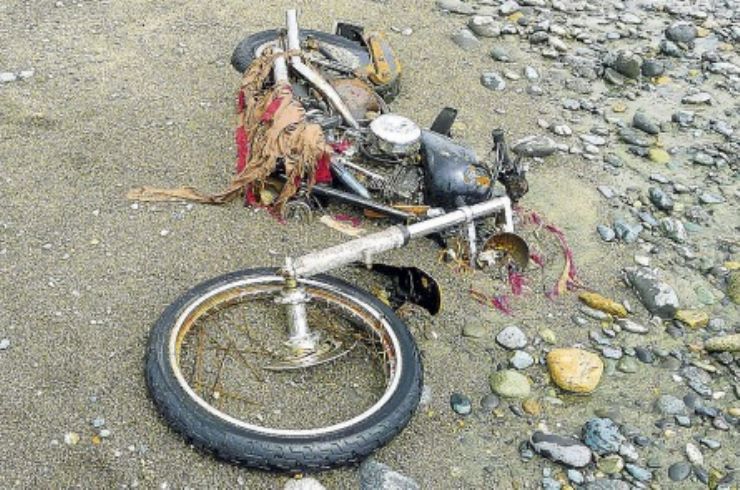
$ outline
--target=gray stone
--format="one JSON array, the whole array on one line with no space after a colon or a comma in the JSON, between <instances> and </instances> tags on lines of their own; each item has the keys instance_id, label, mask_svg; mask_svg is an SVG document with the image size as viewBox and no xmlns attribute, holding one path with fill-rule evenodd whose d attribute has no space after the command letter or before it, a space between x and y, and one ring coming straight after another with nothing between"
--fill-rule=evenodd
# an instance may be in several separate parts
<instances>
[{"instance_id":1,"label":"gray stone","mask_svg":"<svg viewBox=\"0 0 740 490\"><path fill-rule=\"evenodd\" d=\"M530 443L535 451L542 456L547 458L555 462L563 464L570 467L580 468L588 465L592 458L591 450L576 439L568 437L564 437L552 434L546 434L540 431L535 431L530 439Z\"/></svg>"},{"instance_id":2,"label":"gray stone","mask_svg":"<svg viewBox=\"0 0 740 490\"><path fill-rule=\"evenodd\" d=\"M655 403L655 407L656 411L663 415L683 415L687 414L687 408L683 400L671 395L661 395Z\"/></svg>"},{"instance_id":3,"label":"gray stone","mask_svg":"<svg viewBox=\"0 0 740 490\"><path fill-rule=\"evenodd\" d=\"M527 344L527 337L517 326L508 326L502 330L496 337L497 342L504 347L511 350L524 348Z\"/></svg>"},{"instance_id":4,"label":"gray stone","mask_svg":"<svg viewBox=\"0 0 740 490\"><path fill-rule=\"evenodd\" d=\"M631 79L637 79L640 77L642 60L639 55L629 52L622 51L617 56L616 60L614 61L613 68L619 73Z\"/></svg>"},{"instance_id":5,"label":"gray stone","mask_svg":"<svg viewBox=\"0 0 740 490\"><path fill-rule=\"evenodd\" d=\"M583 440L586 445L597 454L604 455L618 452L620 445L626 440L619 430L619 426L615 422L608 418L592 418L583 426Z\"/></svg>"},{"instance_id":6,"label":"gray stone","mask_svg":"<svg viewBox=\"0 0 740 490\"><path fill-rule=\"evenodd\" d=\"M715 204L719 204L727 201L721 196L708 192L702 192L699 196L699 202L702 204L708 205Z\"/></svg>"},{"instance_id":7,"label":"gray stone","mask_svg":"<svg viewBox=\"0 0 740 490\"><path fill-rule=\"evenodd\" d=\"M664 63L662 61L653 59L646 59L641 66L642 75L650 78L659 76L664 73L665 69Z\"/></svg>"},{"instance_id":8,"label":"gray stone","mask_svg":"<svg viewBox=\"0 0 740 490\"><path fill-rule=\"evenodd\" d=\"M478 48L482 44L477 38L470 30L466 28L462 28L455 32L452 36L453 42L463 49L467 51L473 50Z\"/></svg>"},{"instance_id":9,"label":"gray stone","mask_svg":"<svg viewBox=\"0 0 740 490\"><path fill-rule=\"evenodd\" d=\"M537 136L533 135L522 139L515 143L512 149L515 154L527 157L545 157L551 155L556 151L557 147L556 143L550 138L546 136Z\"/></svg>"},{"instance_id":10,"label":"gray stone","mask_svg":"<svg viewBox=\"0 0 740 490\"><path fill-rule=\"evenodd\" d=\"M615 231L611 227L601 224L597 225L597 231L602 239L603 240L609 242L613 241L616 235Z\"/></svg>"},{"instance_id":11,"label":"gray stone","mask_svg":"<svg viewBox=\"0 0 740 490\"><path fill-rule=\"evenodd\" d=\"M470 414L472 411L472 404L470 398L463 394L453 393L450 398L450 406L457 414L465 416Z\"/></svg>"},{"instance_id":12,"label":"gray stone","mask_svg":"<svg viewBox=\"0 0 740 490\"><path fill-rule=\"evenodd\" d=\"M682 221L674 218L667 217L660 220L659 224L661 231L665 236L678 243L684 243L687 241L688 237L687 233Z\"/></svg>"},{"instance_id":13,"label":"gray stone","mask_svg":"<svg viewBox=\"0 0 740 490\"><path fill-rule=\"evenodd\" d=\"M633 117L633 126L649 134L653 134L654 135L660 133L660 127L658 123L645 113L641 111L637 111Z\"/></svg>"},{"instance_id":14,"label":"gray stone","mask_svg":"<svg viewBox=\"0 0 740 490\"><path fill-rule=\"evenodd\" d=\"M676 292L670 285L659 279L656 273L650 269L644 268L630 268L626 270L626 279L643 305L653 314L664 318L671 319L675 316L676 310L680 307L678 298Z\"/></svg>"},{"instance_id":15,"label":"gray stone","mask_svg":"<svg viewBox=\"0 0 740 490\"><path fill-rule=\"evenodd\" d=\"M437 0L436 4L439 9L444 10L455 13L465 15L470 15L475 13L476 9L473 4L464 2L460 0Z\"/></svg>"},{"instance_id":16,"label":"gray stone","mask_svg":"<svg viewBox=\"0 0 740 490\"><path fill-rule=\"evenodd\" d=\"M11 343L10 339L5 338L0 340L0 350L6 350L10 347Z\"/></svg>"},{"instance_id":17,"label":"gray stone","mask_svg":"<svg viewBox=\"0 0 740 490\"><path fill-rule=\"evenodd\" d=\"M614 230L618 238L626 243L631 243L635 242L638 238L643 229L642 225L638 224L632 224L628 223L621 219L617 219L614 223Z\"/></svg>"},{"instance_id":18,"label":"gray stone","mask_svg":"<svg viewBox=\"0 0 740 490\"><path fill-rule=\"evenodd\" d=\"M683 57L683 50L675 43L666 39L662 39L659 45L660 52L665 55L670 57L679 58Z\"/></svg>"},{"instance_id":19,"label":"gray stone","mask_svg":"<svg viewBox=\"0 0 740 490\"><path fill-rule=\"evenodd\" d=\"M630 475L636 479L640 481L650 481L652 478L652 472L649 470L641 467L632 463L626 463L625 468Z\"/></svg>"},{"instance_id":20,"label":"gray stone","mask_svg":"<svg viewBox=\"0 0 740 490\"><path fill-rule=\"evenodd\" d=\"M375 490L379 489L390 490L420 490L419 484L409 477L395 471L385 464L377 462L374 458L368 458L360 467L359 471L360 485L360 490Z\"/></svg>"},{"instance_id":21,"label":"gray stone","mask_svg":"<svg viewBox=\"0 0 740 490\"><path fill-rule=\"evenodd\" d=\"M524 77L528 79L528 80L533 81L537 80L540 78L539 74L536 69L530 66L525 66L523 70Z\"/></svg>"},{"instance_id":22,"label":"gray stone","mask_svg":"<svg viewBox=\"0 0 740 490\"><path fill-rule=\"evenodd\" d=\"M499 13L503 16L507 16L512 14L520 10L521 6L515 1L511 0L506 0L499 8Z\"/></svg>"},{"instance_id":23,"label":"gray stone","mask_svg":"<svg viewBox=\"0 0 740 490\"><path fill-rule=\"evenodd\" d=\"M685 104L695 105L702 104L712 104L712 97L709 93L705 92L699 92L694 94L688 94L682 98L681 102Z\"/></svg>"},{"instance_id":24,"label":"gray stone","mask_svg":"<svg viewBox=\"0 0 740 490\"><path fill-rule=\"evenodd\" d=\"M574 469L568 469L567 472L567 476L570 482L578 485L584 483L585 479L582 473Z\"/></svg>"},{"instance_id":25,"label":"gray stone","mask_svg":"<svg viewBox=\"0 0 740 490\"><path fill-rule=\"evenodd\" d=\"M676 481L682 481L688 478L690 474L691 470L691 465L687 462L681 461L671 465L668 469L668 475L671 480Z\"/></svg>"},{"instance_id":26,"label":"gray stone","mask_svg":"<svg viewBox=\"0 0 740 490\"><path fill-rule=\"evenodd\" d=\"M500 74L496 72L484 72L481 76L480 81L483 86L491 90L498 91L503 91L506 86L506 82Z\"/></svg>"},{"instance_id":27,"label":"gray stone","mask_svg":"<svg viewBox=\"0 0 740 490\"><path fill-rule=\"evenodd\" d=\"M666 38L674 42L679 43L687 44L693 41L698 36L698 30L693 24L686 22L677 22L669 26L665 31Z\"/></svg>"},{"instance_id":28,"label":"gray stone","mask_svg":"<svg viewBox=\"0 0 740 490\"><path fill-rule=\"evenodd\" d=\"M9 72L0 72L0 83L8 83L13 82L17 80L17 77L15 73Z\"/></svg>"},{"instance_id":29,"label":"gray stone","mask_svg":"<svg viewBox=\"0 0 740 490\"><path fill-rule=\"evenodd\" d=\"M601 146L606 145L607 141L605 137L594 134L582 134L579 136L581 140L588 144L597 146Z\"/></svg>"},{"instance_id":30,"label":"gray stone","mask_svg":"<svg viewBox=\"0 0 740 490\"><path fill-rule=\"evenodd\" d=\"M683 127L688 127L692 125L694 121L694 112L690 111L685 111L681 110L672 114L672 121L677 123Z\"/></svg>"},{"instance_id":31,"label":"gray stone","mask_svg":"<svg viewBox=\"0 0 740 490\"><path fill-rule=\"evenodd\" d=\"M658 187L650 187L648 191L650 201L656 206L659 210L668 212L672 211L674 207L674 203L670 196L664 191Z\"/></svg>"},{"instance_id":32,"label":"gray stone","mask_svg":"<svg viewBox=\"0 0 740 490\"><path fill-rule=\"evenodd\" d=\"M698 152L693 155L692 160L693 163L705 166L714 166L715 162L714 158L706 153L702 152Z\"/></svg>"},{"instance_id":33,"label":"gray stone","mask_svg":"<svg viewBox=\"0 0 740 490\"><path fill-rule=\"evenodd\" d=\"M634 145L646 148L650 146L650 142L641 135L641 133L639 134L634 130L628 127L624 127L619 129L619 135L621 140L626 143L630 145Z\"/></svg>"},{"instance_id":34,"label":"gray stone","mask_svg":"<svg viewBox=\"0 0 740 490\"><path fill-rule=\"evenodd\" d=\"M469 29L476 35L480 37L491 38L497 37L501 35L501 26L490 16L483 16L477 15L469 18L468 25Z\"/></svg>"},{"instance_id":35,"label":"gray stone","mask_svg":"<svg viewBox=\"0 0 740 490\"><path fill-rule=\"evenodd\" d=\"M516 369L521 370L528 368L534 364L534 358L530 354L526 352L521 350L516 350L514 354L509 360L510 365Z\"/></svg>"},{"instance_id":36,"label":"gray stone","mask_svg":"<svg viewBox=\"0 0 740 490\"><path fill-rule=\"evenodd\" d=\"M487 412L490 412L500 405L500 401L499 397L494 394L488 394L481 399L480 403L481 409Z\"/></svg>"},{"instance_id":37,"label":"gray stone","mask_svg":"<svg viewBox=\"0 0 740 490\"><path fill-rule=\"evenodd\" d=\"M314 478L306 476L299 479L292 479L288 480L282 490L326 490L326 487Z\"/></svg>"},{"instance_id":38,"label":"gray stone","mask_svg":"<svg viewBox=\"0 0 740 490\"><path fill-rule=\"evenodd\" d=\"M643 325L633 321L629 319L617 319L617 324L624 330L631 333L640 334L644 334L648 333L649 329Z\"/></svg>"},{"instance_id":39,"label":"gray stone","mask_svg":"<svg viewBox=\"0 0 740 490\"><path fill-rule=\"evenodd\" d=\"M507 51L502 48L497 46L491 50L490 55L494 60L502 62L510 62L511 58Z\"/></svg>"},{"instance_id":40,"label":"gray stone","mask_svg":"<svg viewBox=\"0 0 740 490\"><path fill-rule=\"evenodd\" d=\"M588 483L585 488L588 490L630 490L630 485L626 482L622 480L610 479L597 479Z\"/></svg>"}]
</instances>

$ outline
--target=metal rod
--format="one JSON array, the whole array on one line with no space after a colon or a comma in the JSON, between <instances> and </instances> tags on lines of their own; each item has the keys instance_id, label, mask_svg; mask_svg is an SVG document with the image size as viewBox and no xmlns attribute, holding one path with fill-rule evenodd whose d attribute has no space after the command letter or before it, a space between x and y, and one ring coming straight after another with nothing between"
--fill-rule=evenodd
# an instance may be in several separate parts
<instances>
[{"instance_id":1,"label":"metal rod","mask_svg":"<svg viewBox=\"0 0 740 490\"><path fill-rule=\"evenodd\" d=\"M416 217L414 214L405 212L395 208L383 204L374 200L365 198L358 195L323 185L315 185L311 188L311 192L317 195L334 199L359 207L376 211L396 220L406 221Z\"/></svg>"},{"instance_id":2,"label":"metal rod","mask_svg":"<svg viewBox=\"0 0 740 490\"><path fill-rule=\"evenodd\" d=\"M276 56L273 63L273 71L276 85L289 84L288 70L286 61L285 56ZM274 53L282 53L284 52L281 48L275 47L273 50Z\"/></svg>"},{"instance_id":3,"label":"metal rod","mask_svg":"<svg viewBox=\"0 0 740 490\"><path fill-rule=\"evenodd\" d=\"M299 29L297 19L297 11L294 9L288 9L286 13L288 50L291 54L290 63L293 69L308 81L313 84L315 88L325 96L334 107L342 116L347 124L353 128L359 129L359 124L354 118L349 109L334 88L316 71L311 67L303 63L300 56L294 53L300 52L300 44Z\"/></svg>"},{"instance_id":4,"label":"metal rod","mask_svg":"<svg viewBox=\"0 0 740 490\"><path fill-rule=\"evenodd\" d=\"M328 271L361 260L366 260L376 254L404 246L411 239L431 234L453 226L492 214L498 211L503 211L506 221L504 228L508 230L512 229L512 224L509 220L511 216L511 200L505 196L470 206L466 206L440 216L407 226L397 225L382 231L332 247L307 254L296 259L293 263L295 275L304 277Z\"/></svg>"}]
</instances>

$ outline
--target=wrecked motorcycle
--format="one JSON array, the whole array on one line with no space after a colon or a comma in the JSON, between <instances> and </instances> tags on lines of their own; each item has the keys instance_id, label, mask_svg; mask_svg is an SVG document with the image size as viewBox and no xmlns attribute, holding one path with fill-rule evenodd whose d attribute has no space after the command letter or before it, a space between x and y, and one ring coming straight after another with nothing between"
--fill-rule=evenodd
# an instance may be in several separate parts
<instances>
[{"instance_id":1,"label":"wrecked motorcycle","mask_svg":"<svg viewBox=\"0 0 740 490\"><path fill-rule=\"evenodd\" d=\"M393 310L374 295L325 273L358 262L370 266L379 253L405 246L411 240L459 227L468 238L471 264L476 258L476 223L495 214L500 230L513 232L510 196L493 197L493 184L498 178L512 194L526 189L519 167L508 160L501 138L494 164L481 164L471 151L449 138L454 111L444 110L429 130L423 130L406 118L389 113L384 101L398 92L400 67L381 37L364 36L359 28L340 24L336 35L299 30L295 11L287 12L287 29L250 36L237 47L232 60L236 68L244 71L267 49L271 56L270 82L287 86L304 107L307 119L321 126L327 141L334 144L330 170L346 191L327 187L343 200L408 222L415 216L392 206L395 202L420 203L433 212L410 224L396 224L380 232L285 261L282 268L247 269L214 278L189 290L164 310L150 334L146 364L146 378L152 397L169 423L195 445L210 451L220 458L258 468L293 472L318 470L358 462L393 438L407 425L419 402L422 386L422 363L411 332ZM298 191L301 198L310 198L320 184ZM428 288L424 275L417 274L407 280ZM351 85L342 97L342 83ZM346 96L363 92L367 97Z\"/></svg>"}]
</instances>

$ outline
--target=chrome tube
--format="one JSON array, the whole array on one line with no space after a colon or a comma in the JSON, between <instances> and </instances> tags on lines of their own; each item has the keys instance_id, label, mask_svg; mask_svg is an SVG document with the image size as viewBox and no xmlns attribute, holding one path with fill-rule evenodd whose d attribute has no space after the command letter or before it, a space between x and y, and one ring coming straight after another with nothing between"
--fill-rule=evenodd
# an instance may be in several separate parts
<instances>
[{"instance_id":1,"label":"chrome tube","mask_svg":"<svg viewBox=\"0 0 740 490\"><path fill-rule=\"evenodd\" d=\"M475 219L490 215L503 210L506 221L503 228L508 231L514 230L511 220L511 200L505 196L474 205L463 207L440 216L407 226L399 225L393 226L385 230L322 250L310 253L297 258L293 263L293 273L297 276L305 277L324 272L358 261L370 262L373 255L404 246L411 239L428 235L459 224L470 222Z\"/></svg>"},{"instance_id":2,"label":"chrome tube","mask_svg":"<svg viewBox=\"0 0 740 490\"><path fill-rule=\"evenodd\" d=\"M352 115L349 109L334 88L316 71L311 67L303 63L300 56L296 54L300 51L300 42L299 29L297 19L297 11L294 9L289 9L286 13L288 51L293 53L290 58L290 63L293 69L309 82L320 92L325 96L336 110L340 113L347 124L353 128L359 129L359 124Z\"/></svg>"},{"instance_id":3,"label":"chrome tube","mask_svg":"<svg viewBox=\"0 0 740 490\"><path fill-rule=\"evenodd\" d=\"M276 85L289 84L288 70L285 56L276 56L273 63L273 72L276 84ZM283 53L283 49L275 47L273 50L274 53Z\"/></svg>"}]
</instances>

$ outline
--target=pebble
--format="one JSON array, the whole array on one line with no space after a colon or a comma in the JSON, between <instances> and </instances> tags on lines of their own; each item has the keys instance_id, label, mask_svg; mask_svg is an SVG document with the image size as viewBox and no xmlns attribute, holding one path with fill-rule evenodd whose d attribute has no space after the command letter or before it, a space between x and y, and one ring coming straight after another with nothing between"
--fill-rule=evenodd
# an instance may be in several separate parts
<instances>
[{"instance_id":1,"label":"pebble","mask_svg":"<svg viewBox=\"0 0 740 490\"><path fill-rule=\"evenodd\" d=\"M408 490L420 490L419 484L411 478L393 470L389 466L377 461L371 457L364 461L359 468L360 490L375 490L379 489Z\"/></svg>"},{"instance_id":2,"label":"pebble","mask_svg":"<svg viewBox=\"0 0 740 490\"><path fill-rule=\"evenodd\" d=\"M697 446L691 443L687 443L685 449L686 454L689 461L693 464L697 466L704 466L704 459L703 455L700 450Z\"/></svg>"},{"instance_id":3,"label":"pebble","mask_svg":"<svg viewBox=\"0 0 740 490\"><path fill-rule=\"evenodd\" d=\"M525 157L545 157L554 153L557 148L556 143L551 138L544 136L533 136L529 136L518 141L513 145L512 149L515 154Z\"/></svg>"},{"instance_id":4,"label":"pebble","mask_svg":"<svg viewBox=\"0 0 740 490\"><path fill-rule=\"evenodd\" d=\"M491 90L498 91L503 91L506 87L506 82L500 74L496 72L486 72L481 75L480 81L483 86Z\"/></svg>"},{"instance_id":5,"label":"pebble","mask_svg":"<svg viewBox=\"0 0 740 490\"><path fill-rule=\"evenodd\" d=\"M537 70L534 68L530 66L525 66L523 69L523 74L527 80L533 81L537 80L541 77L540 76Z\"/></svg>"},{"instance_id":6,"label":"pebble","mask_svg":"<svg viewBox=\"0 0 740 490\"><path fill-rule=\"evenodd\" d=\"M583 441L593 452L599 455L603 455L613 453L617 453L621 445L626 440L619 430L619 426L615 422L608 418L592 418L583 426Z\"/></svg>"},{"instance_id":7,"label":"pebble","mask_svg":"<svg viewBox=\"0 0 740 490\"><path fill-rule=\"evenodd\" d=\"M0 72L0 83L8 83L16 81L18 77L15 73L9 72Z\"/></svg>"},{"instance_id":8,"label":"pebble","mask_svg":"<svg viewBox=\"0 0 740 490\"><path fill-rule=\"evenodd\" d=\"M638 334L645 334L649 332L649 329L643 325L629 319L618 319L617 324L623 329L628 332Z\"/></svg>"},{"instance_id":9,"label":"pebble","mask_svg":"<svg viewBox=\"0 0 740 490\"><path fill-rule=\"evenodd\" d=\"M653 475L651 471L647 469L632 463L626 463L625 467L628 473L634 478L640 481L648 481L652 480Z\"/></svg>"},{"instance_id":10,"label":"pebble","mask_svg":"<svg viewBox=\"0 0 740 490\"><path fill-rule=\"evenodd\" d=\"M502 346L510 350L521 349L527 345L527 338L522 330L515 326L508 326L501 331L496 337L496 341Z\"/></svg>"},{"instance_id":11,"label":"pebble","mask_svg":"<svg viewBox=\"0 0 740 490\"><path fill-rule=\"evenodd\" d=\"M642 362L646 364L651 364L655 361L655 357L650 350L646 348L641 346L636 346L635 351L636 357Z\"/></svg>"},{"instance_id":12,"label":"pebble","mask_svg":"<svg viewBox=\"0 0 740 490\"><path fill-rule=\"evenodd\" d=\"M614 220L614 230L617 237L626 243L634 243L638 238L643 229L642 225L640 224L629 223L621 219Z\"/></svg>"},{"instance_id":13,"label":"pebble","mask_svg":"<svg viewBox=\"0 0 740 490\"><path fill-rule=\"evenodd\" d=\"M633 125L634 127L652 135L660 134L660 125L654 120L644 112L639 111L634 114L633 121Z\"/></svg>"},{"instance_id":14,"label":"pebble","mask_svg":"<svg viewBox=\"0 0 740 490\"><path fill-rule=\"evenodd\" d=\"M311 477L304 476L299 479L291 479L287 481L283 489L284 490L326 490L326 487L317 480Z\"/></svg>"},{"instance_id":15,"label":"pebble","mask_svg":"<svg viewBox=\"0 0 740 490\"><path fill-rule=\"evenodd\" d=\"M706 153L702 152L698 152L693 155L691 160L693 163L705 166L714 166L715 162L714 158Z\"/></svg>"},{"instance_id":16,"label":"pebble","mask_svg":"<svg viewBox=\"0 0 740 490\"><path fill-rule=\"evenodd\" d=\"M621 472L624 467L624 460L620 456L616 455L609 455L598 460L597 465L598 470L599 470L606 474L611 475Z\"/></svg>"},{"instance_id":17,"label":"pebble","mask_svg":"<svg viewBox=\"0 0 740 490\"><path fill-rule=\"evenodd\" d=\"M525 398L529 396L531 391L531 383L529 378L515 370L506 370L498 371L491 374L489 381L491 389L494 393L500 396L510 398Z\"/></svg>"},{"instance_id":18,"label":"pebble","mask_svg":"<svg viewBox=\"0 0 740 490\"><path fill-rule=\"evenodd\" d=\"M698 36L698 31L694 24L687 22L677 22L669 26L665 31L666 38L674 42L687 44L693 41Z\"/></svg>"},{"instance_id":19,"label":"pebble","mask_svg":"<svg viewBox=\"0 0 740 490\"><path fill-rule=\"evenodd\" d=\"M606 225L600 224L597 227L597 231L603 241L610 242L614 240L616 236L615 230Z\"/></svg>"},{"instance_id":20,"label":"pebble","mask_svg":"<svg viewBox=\"0 0 740 490\"><path fill-rule=\"evenodd\" d=\"M457 414L465 416L470 414L472 411L472 404L470 398L465 395L457 393L453 393L450 398L450 403L451 407Z\"/></svg>"},{"instance_id":21,"label":"pebble","mask_svg":"<svg viewBox=\"0 0 740 490\"><path fill-rule=\"evenodd\" d=\"M592 456L591 450L576 439L552 434L547 434L541 431L537 431L532 434L530 443L535 452L552 461L563 464L570 467L581 468L586 466L591 462Z\"/></svg>"},{"instance_id":22,"label":"pebble","mask_svg":"<svg viewBox=\"0 0 740 490\"><path fill-rule=\"evenodd\" d=\"M689 475L691 471L691 466L688 462L682 461L672 464L668 469L668 475L671 480L676 481L682 481L686 479Z\"/></svg>"},{"instance_id":23,"label":"pebble","mask_svg":"<svg viewBox=\"0 0 740 490\"><path fill-rule=\"evenodd\" d=\"M509 360L510 365L516 369L521 370L528 368L534 364L534 358L530 354L525 351L517 350L514 354Z\"/></svg>"},{"instance_id":24,"label":"pebble","mask_svg":"<svg viewBox=\"0 0 740 490\"><path fill-rule=\"evenodd\" d=\"M8 350L11 344L11 343L10 339L4 338L1 340L0 341L0 351Z\"/></svg>"},{"instance_id":25,"label":"pebble","mask_svg":"<svg viewBox=\"0 0 740 490\"><path fill-rule=\"evenodd\" d=\"M687 408L683 401L683 400L671 395L663 395L655 402L655 410L664 415L685 415L687 412Z\"/></svg>"},{"instance_id":26,"label":"pebble","mask_svg":"<svg viewBox=\"0 0 740 490\"><path fill-rule=\"evenodd\" d=\"M647 155L650 160L656 163L663 164L670 162L671 158L669 154L664 150L660 148L649 148Z\"/></svg>"},{"instance_id":27,"label":"pebble","mask_svg":"<svg viewBox=\"0 0 740 490\"><path fill-rule=\"evenodd\" d=\"M475 7L473 4L461 1L462 0L437 0L436 3L437 7L441 10L445 10L454 13L465 15L469 15L475 13Z\"/></svg>"},{"instance_id":28,"label":"pebble","mask_svg":"<svg viewBox=\"0 0 740 490\"><path fill-rule=\"evenodd\" d=\"M502 62L510 62L511 60L510 56L507 51L500 47L495 47L491 50L490 55L494 60Z\"/></svg>"},{"instance_id":29,"label":"pebble","mask_svg":"<svg viewBox=\"0 0 740 490\"><path fill-rule=\"evenodd\" d=\"M72 446L76 445L80 440L80 435L74 432L67 432L64 436L64 441L66 445Z\"/></svg>"},{"instance_id":30,"label":"pebble","mask_svg":"<svg viewBox=\"0 0 740 490\"><path fill-rule=\"evenodd\" d=\"M497 37L501 35L501 26L490 16L485 16L475 15L468 20L468 28L476 35L480 37L491 38Z\"/></svg>"},{"instance_id":31,"label":"pebble","mask_svg":"<svg viewBox=\"0 0 740 490\"><path fill-rule=\"evenodd\" d=\"M601 378L604 368L603 362L598 355L576 348L557 348L549 352L546 359L549 372L554 383L564 390L579 393L590 393L597 387Z\"/></svg>"},{"instance_id":32,"label":"pebble","mask_svg":"<svg viewBox=\"0 0 740 490\"><path fill-rule=\"evenodd\" d=\"M731 334L728 335L713 337L704 342L704 348L709 352L740 352L740 334Z\"/></svg>"},{"instance_id":33,"label":"pebble","mask_svg":"<svg viewBox=\"0 0 740 490\"><path fill-rule=\"evenodd\" d=\"M488 394L482 398L480 404L482 410L486 412L490 412L499 406L500 402L499 397L494 394Z\"/></svg>"},{"instance_id":34,"label":"pebble","mask_svg":"<svg viewBox=\"0 0 740 490\"><path fill-rule=\"evenodd\" d=\"M705 92L701 92L684 96L681 100L682 103L692 105L707 104L711 104L713 99L709 93Z\"/></svg>"},{"instance_id":35,"label":"pebble","mask_svg":"<svg viewBox=\"0 0 740 490\"><path fill-rule=\"evenodd\" d=\"M629 356L624 356L626 357L622 357L617 365L617 369L622 372L627 373L634 373L638 371L639 367L634 358Z\"/></svg>"},{"instance_id":36,"label":"pebble","mask_svg":"<svg viewBox=\"0 0 740 490\"><path fill-rule=\"evenodd\" d=\"M469 51L479 48L481 43L475 35L468 28L464 28L459 30L452 35L452 39L454 43L464 50Z\"/></svg>"},{"instance_id":37,"label":"pebble","mask_svg":"<svg viewBox=\"0 0 740 490\"><path fill-rule=\"evenodd\" d=\"M670 196L664 191L658 187L650 187L648 191L650 200L659 210L668 212L672 211L674 207L674 203Z\"/></svg>"}]
</instances>

